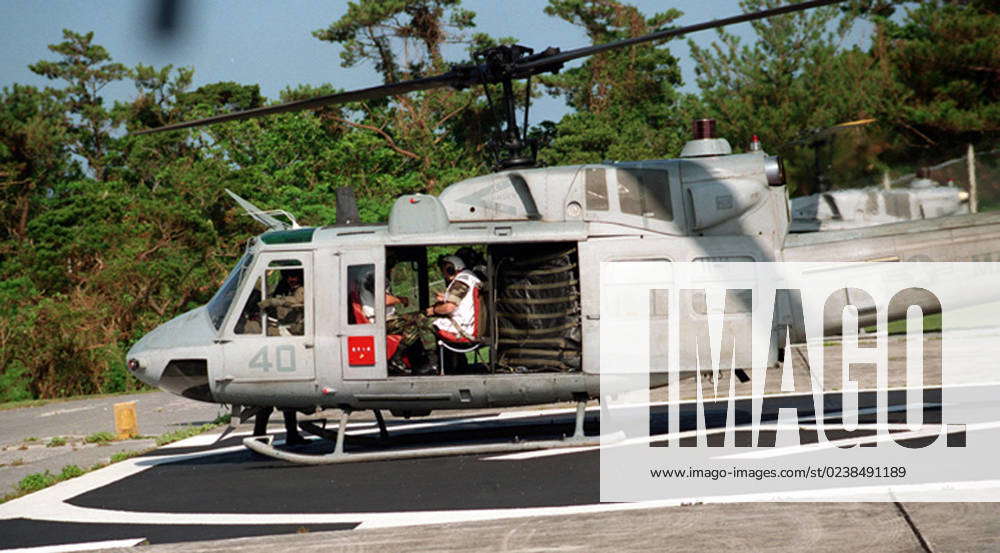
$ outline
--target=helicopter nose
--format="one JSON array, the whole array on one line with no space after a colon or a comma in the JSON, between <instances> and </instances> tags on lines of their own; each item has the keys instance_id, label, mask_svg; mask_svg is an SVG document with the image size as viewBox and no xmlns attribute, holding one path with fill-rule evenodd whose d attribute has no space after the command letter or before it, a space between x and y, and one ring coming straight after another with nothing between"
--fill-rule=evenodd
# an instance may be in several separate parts
<instances>
[{"instance_id":1,"label":"helicopter nose","mask_svg":"<svg viewBox=\"0 0 1000 553\"><path fill-rule=\"evenodd\" d=\"M126 365L131 374L144 383L181 396L203 401L213 402L208 375L208 366L215 362L220 354L219 347L215 342L216 332L204 306L181 315L151 331L130 348L126 358Z\"/></svg>"},{"instance_id":2,"label":"helicopter nose","mask_svg":"<svg viewBox=\"0 0 1000 553\"><path fill-rule=\"evenodd\" d=\"M144 343L147 339L158 332L158 327L145 336L128 351L126 358L126 366L130 373L145 384L155 387L159 387L160 375L164 366L160 361L159 356Z\"/></svg>"}]
</instances>

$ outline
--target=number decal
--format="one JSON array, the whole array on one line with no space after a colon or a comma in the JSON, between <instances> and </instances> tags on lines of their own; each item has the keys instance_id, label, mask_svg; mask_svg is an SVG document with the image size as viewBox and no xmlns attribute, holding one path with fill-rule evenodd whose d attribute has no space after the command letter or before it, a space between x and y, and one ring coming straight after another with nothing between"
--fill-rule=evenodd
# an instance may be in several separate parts
<instances>
[{"instance_id":1,"label":"number decal","mask_svg":"<svg viewBox=\"0 0 1000 553\"><path fill-rule=\"evenodd\" d=\"M295 361L295 348L291 345L276 346L275 353L276 370L280 372L293 372L296 370Z\"/></svg>"},{"instance_id":2,"label":"number decal","mask_svg":"<svg viewBox=\"0 0 1000 553\"><path fill-rule=\"evenodd\" d=\"M295 348L291 345L281 345L275 347L274 354L274 363L272 364L268 350L268 346L263 346L251 359L248 365L250 369L258 369L264 372L269 372L272 367L279 372L296 372Z\"/></svg>"},{"instance_id":3,"label":"number decal","mask_svg":"<svg viewBox=\"0 0 1000 553\"><path fill-rule=\"evenodd\" d=\"M266 345L258 351L250 361L249 368L254 369L260 369L264 372L269 372L271 366Z\"/></svg>"}]
</instances>

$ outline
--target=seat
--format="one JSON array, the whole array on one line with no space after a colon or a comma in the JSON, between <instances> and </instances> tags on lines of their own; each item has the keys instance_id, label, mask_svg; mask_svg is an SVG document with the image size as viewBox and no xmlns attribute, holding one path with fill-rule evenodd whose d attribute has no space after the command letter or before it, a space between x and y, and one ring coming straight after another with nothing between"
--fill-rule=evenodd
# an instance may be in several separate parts
<instances>
[{"instance_id":1,"label":"seat","mask_svg":"<svg viewBox=\"0 0 1000 553\"><path fill-rule=\"evenodd\" d=\"M474 330L471 337L460 336L450 332L437 330L438 360L439 375L444 375L445 357L445 350L459 354L474 353L475 362L480 364L479 351L483 346L488 345L488 340L483 336L487 320L485 316L487 311L483 296L478 288L473 288L474 314Z\"/></svg>"},{"instance_id":2,"label":"seat","mask_svg":"<svg viewBox=\"0 0 1000 553\"><path fill-rule=\"evenodd\" d=\"M438 356L438 367L440 376L444 374L445 356L445 350L460 354L465 354L470 352L474 352L474 358L476 363L480 363L479 356L479 350L487 343L482 341L449 342L440 338L437 341L439 355Z\"/></svg>"}]
</instances>

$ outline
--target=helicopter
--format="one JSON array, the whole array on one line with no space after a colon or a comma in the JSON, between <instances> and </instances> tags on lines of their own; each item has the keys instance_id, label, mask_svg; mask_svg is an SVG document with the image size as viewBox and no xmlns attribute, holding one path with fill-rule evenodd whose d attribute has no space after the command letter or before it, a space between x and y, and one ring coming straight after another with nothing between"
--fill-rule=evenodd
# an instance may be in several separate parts
<instances>
[{"instance_id":1,"label":"helicopter","mask_svg":"<svg viewBox=\"0 0 1000 553\"><path fill-rule=\"evenodd\" d=\"M574 435L562 440L462 446L446 449L460 454L598 443L583 434L585 402L600 397L601 263L654 261L827 261L1000 260L1000 216L966 215L884 225L867 229L790 235L791 218L782 159L755 148L734 155L728 140L716 136L714 120L695 120L693 137L676 158L537 168L526 129L517 127L512 81L559 70L566 62L616 48L845 1L814 0L564 52L551 47L538 53L524 46L500 45L479 53L476 63L457 66L442 74L164 126L140 132L161 132L438 88L500 84L506 121L500 141L506 153L497 172L453 183L436 196L416 193L397 198L384 225L360 224L350 191L338 190L336 224L304 228L285 213L265 212L240 197L236 201L270 230L248 240L244 253L210 301L159 326L135 343L125 357L128 370L142 382L190 399L233 406L233 426L266 407L340 413L336 434L312 425L302 427L336 442L333 454L307 455L278 449L268 436L243 441L253 451L294 462L327 463L444 454L443 450L344 453L347 419L353 411L373 410L382 434L387 434L382 409L404 417L424 416L436 410L491 408L577 402ZM484 323L461 347L438 340L438 365L431 375L391 372L393 336L387 329L388 294L372 292L406 287L421 311L431 308L433 254L465 247L478 248L482 286L476 309ZM301 299L292 323L267 312L266 301L288 293L289 282L297 280ZM469 354L483 357L458 372L443 359ZM681 358L682 377L697 377L694 360ZM707 318L704 307L691 304L683 316ZM667 374L653 373L650 387L666 386ZM371 293L367 312L358 300L364 288ZM750 367L750 359L736 358L735 366ZM750 324L750 313L740 313L738 323ZM871 312L859 322L871 324Z\"/></svg>"}]
</instances>

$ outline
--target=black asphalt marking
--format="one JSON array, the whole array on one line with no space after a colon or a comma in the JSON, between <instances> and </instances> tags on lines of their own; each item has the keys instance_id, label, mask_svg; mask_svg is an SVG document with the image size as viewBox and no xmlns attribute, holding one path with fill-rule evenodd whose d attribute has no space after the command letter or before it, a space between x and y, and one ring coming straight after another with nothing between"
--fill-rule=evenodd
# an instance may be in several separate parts
<instances>
[{"instance_id":1,"label":"black asphalt marking","mask_svg":"<svg viewBox=\"0 0 1000 553\"><path fill-rule=\"evenodd\" d=\"M456 456L317 466L301 466L259 456L248 451L237 451L159 465L114 483L72 498L69 503L83 507L120 509L134 511L184 513L337 513L545 507L599 503L599 451L513 462L481 462L482 456ZM323 449L328 445L320 443L295 450Z\"/></svg>"},{"instance_id":2,"label":"black asphalt marking","mask_svg":"<svg viewBox=\"0 0 1000 553\"><path fill-rule=\"evenodd\" d=\"M360 523L318 524L245 525L165 525L143 524L102 524L44 521L25 519L0 520L0 548L6 549L58 545L76 543L145 538L151 544L176 543L201 540L214 540L245 537L354 529Z\"/></svg>"}]
</instances>

